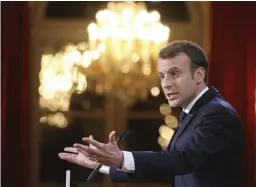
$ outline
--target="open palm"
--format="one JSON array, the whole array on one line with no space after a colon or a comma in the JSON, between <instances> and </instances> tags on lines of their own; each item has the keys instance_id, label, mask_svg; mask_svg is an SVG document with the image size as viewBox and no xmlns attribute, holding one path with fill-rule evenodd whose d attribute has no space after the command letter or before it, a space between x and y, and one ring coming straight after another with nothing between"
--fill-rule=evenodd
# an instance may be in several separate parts
<instances>
[{"instance_id":1,"label":"open palm","mask_svg":"<svg viewBox=\"0 0 256 187\"><path fill-rule=\"evenodd\" d=\"M73 147L67 147L63 150L66 152L59 153L59 157L63 160L65 160L69 162L74 163L78 165L92 169L94 169L97 165L98 164L97 161L92 160L88 158L88 153L82 150L78 151L77 148ZM94 146L90 145L90 147L95 148ZM90 138L92 138L91 136Z\"/></svg>"},{"instance_id":2,"label":"open palm","mask_svg":"<svg viewBox=\"0 0 256 187\"><path fill-rule=\"evenodd\" d=\"M59 157L64 160L68 161L72 163L78 164L78 165L92 169L96 168L97 162L89 159L87 153L84 153L78 152L76 148L72 147L68 147L64 149L67 152L61 153L60 152Z\"/></svg>"}]
</instances>

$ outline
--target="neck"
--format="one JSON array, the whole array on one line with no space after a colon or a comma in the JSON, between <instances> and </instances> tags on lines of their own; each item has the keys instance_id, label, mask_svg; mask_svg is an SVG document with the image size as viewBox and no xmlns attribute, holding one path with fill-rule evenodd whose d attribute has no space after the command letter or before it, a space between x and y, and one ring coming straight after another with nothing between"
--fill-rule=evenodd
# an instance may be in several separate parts
<instances>
[{"instance_id":1,"label":"neck","mask_svg":"<svg viewBox=\"0 0 256 187\"><path fill-rule=\"evenodd\" d=\"M198 88L195 94L193 99L191 101L197 97L197 95L199 95L207 86L204 84L200 84L198 87Z\"/></svg>"},{"instance_id":2,"label":"neck","mask_svg":"<svg viewBox=\"0 0 256 187\"><path fill-rule=\"evenodd\" d=\"M185 104L182 106L180 106L184 109L187 108L190 103L207 87L205 84L200 84L197 88L197 89L195 93L186 103L187 104Z\"/></svg>"}]
</instances>

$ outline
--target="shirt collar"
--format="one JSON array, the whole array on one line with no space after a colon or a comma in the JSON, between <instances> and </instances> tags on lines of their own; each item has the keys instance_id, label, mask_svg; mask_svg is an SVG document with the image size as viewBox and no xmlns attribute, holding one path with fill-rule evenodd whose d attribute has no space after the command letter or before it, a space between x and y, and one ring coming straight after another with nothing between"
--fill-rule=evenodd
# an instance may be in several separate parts
<instances>
[{"instance_id":1,"label":"shirt collar","mask_svg":"<svg viewBox=\"0 0 256 187\"><path fill-rule=\"evenodd\" d=\"M192 102L190 102L190 104L184 109L183 110L184 112L188 114L196 102L209 88L207 86L206 88L202 90Z\"/></svg>"}]
</instances>

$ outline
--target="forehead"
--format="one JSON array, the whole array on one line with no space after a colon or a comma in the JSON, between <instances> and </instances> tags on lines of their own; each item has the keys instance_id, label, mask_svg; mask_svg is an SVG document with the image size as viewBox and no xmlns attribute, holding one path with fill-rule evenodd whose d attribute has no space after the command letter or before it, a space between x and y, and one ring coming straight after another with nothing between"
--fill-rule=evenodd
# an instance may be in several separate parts
<instances>
[{"instance_id":1,"label":"forehead","mask_svg":"<svg viewBox=\"0 0 256 187\"><path fill-rule=\"evenodd\" d=\"M183 70L188 69L188 68L190 64L190 60L188 56L186 54L182 53L180 54L179 54L172 58L166 59L159 59L158 62L158 71L160 72L164 72L169 70L173 68L177 68Z\"/></svg>"}]
</instances>

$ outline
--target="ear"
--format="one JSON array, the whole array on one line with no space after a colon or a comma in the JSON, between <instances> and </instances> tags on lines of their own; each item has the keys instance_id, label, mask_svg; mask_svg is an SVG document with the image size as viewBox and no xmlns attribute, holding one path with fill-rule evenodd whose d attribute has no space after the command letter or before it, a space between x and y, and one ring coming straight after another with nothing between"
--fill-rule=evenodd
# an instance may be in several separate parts
<instances>
[{"instance_id":1,"label":"ear","mask_svg":"<svg viewBox=\"0 0 256 187\"><path fill-rule=\"evenodd\" d=\"M199 84L204 81L205 75L205 69L202 67L201 67L197 68L197 70L195 72L195 77L194 77L197 83L198 84Z\"/></svg>"}]
</instances>

